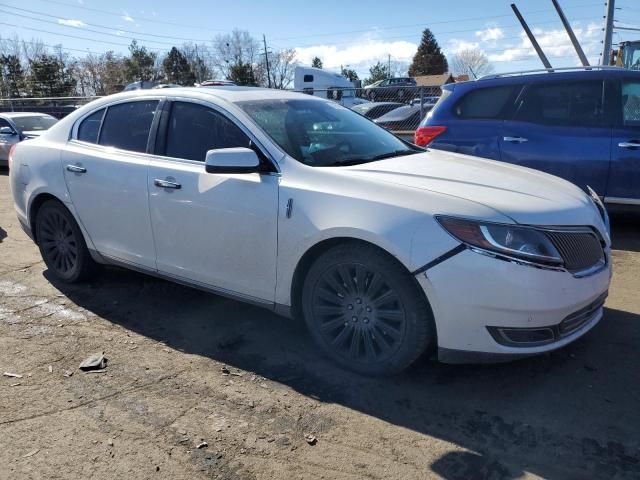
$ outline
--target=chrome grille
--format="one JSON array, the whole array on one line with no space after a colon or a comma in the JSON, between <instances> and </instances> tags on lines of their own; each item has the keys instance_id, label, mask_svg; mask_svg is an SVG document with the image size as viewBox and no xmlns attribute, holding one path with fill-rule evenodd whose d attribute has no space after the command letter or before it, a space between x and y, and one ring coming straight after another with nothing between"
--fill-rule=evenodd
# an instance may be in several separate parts
<instances>
[{"instance_id":1,"label":"chrome grille","mask_svg":"<svg viewBox=\"0 0 640 480\"><path fill-rule=\"evenodd\" d=\"M601 241L594 232L586 231L547 231L546 233L562 257L564 261L566 269L572 273L583 271L605 262L605 255Z\"/></svg>"},{"instance_id":2,"label":"chrome grille","mask_svg":"<svg viewBox=\"0 0 640 480\"><path fill-rule=\"evenodd\" d=\"M567 317L559 324L558 329L560 336L565 336L570 334L577 330L591 319L596 314L598 310L602 308L609 292L606 292L590 304L575 312Z\"/></svg>"}]
</instances>

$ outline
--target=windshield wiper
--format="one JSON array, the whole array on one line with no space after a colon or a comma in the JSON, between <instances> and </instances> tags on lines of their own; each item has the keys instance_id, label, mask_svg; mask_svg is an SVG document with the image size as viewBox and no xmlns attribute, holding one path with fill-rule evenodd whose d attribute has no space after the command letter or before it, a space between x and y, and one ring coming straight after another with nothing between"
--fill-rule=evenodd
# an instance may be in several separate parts
<instances>
[{"instance_id":1,"label":"windshield wiper","mask_svg":"<svg viewBox=\"0 0 640 480\"><path fill-rule=\"evenodd\" d=\"M380 160L384 159L399 156L404 156L414 154L421 153L419 150L405 149L402 150L398 150L391 152L389 152L371 157L367 160L372 161Z\"/></svg>"},{"instance_id":2,"label":"windshield wiper","mask_svg":"<svg viewBox=\"0 0 640 480\"><path fill-rule=\"evenodd\" d=\"M351 158L337 161L322 165L320 166L350 166L367 163L388 158L399 156L404 156L418 153L422 152L418 150L408 149L404 150L398 150L377 155L372 157L360 158Z\"/></svg>"}]
</instances>

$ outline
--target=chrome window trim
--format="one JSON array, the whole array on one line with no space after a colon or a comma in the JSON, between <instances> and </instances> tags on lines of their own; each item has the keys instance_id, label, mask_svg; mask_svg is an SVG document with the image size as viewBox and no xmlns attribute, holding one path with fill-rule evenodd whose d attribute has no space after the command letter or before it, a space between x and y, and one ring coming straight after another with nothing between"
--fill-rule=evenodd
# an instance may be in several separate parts
<instances>
[{"instance_id":1,"label":"chrome window trim","mask_svg":"<svg viewBox=\"0 0 640 480\"><path fill-rule=\"evenodd\" d=\"M100 130L102 130L102 123L104 122L104 118L107 112L106 111L110 106L114 106L119 104L143 101L156 100L160 102L167 97L159 95L147 95L149 96L132 97L116 100L112 102L99 105L94 108L75 120L69 136L69 141L74 140L84 145L100 145L88 142L84 142L77 139L78 128L81 122L89 116L102 109L106 109L101 122ZM123 150L117 149L120 151L125 151Z\"/></svg>"},{"instance_id":2,"label":"chrome window trim","mask_svg":"<svg viewBox=\"0 0 640 480\"><path fill-rule=\"evenodd\" d=\"M607 203L615 204L628 205L640 206L640 199L627 198L621 197L609 197L605 196L604 198L604 202Z\"/></svg>"}]
</instances>

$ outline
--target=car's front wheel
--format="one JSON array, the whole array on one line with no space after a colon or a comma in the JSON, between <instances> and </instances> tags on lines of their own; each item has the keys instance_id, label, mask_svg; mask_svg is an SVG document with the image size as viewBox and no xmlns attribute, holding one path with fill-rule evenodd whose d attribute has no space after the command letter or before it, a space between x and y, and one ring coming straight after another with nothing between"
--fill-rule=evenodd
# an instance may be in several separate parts
<instances>
[{"instance_id":1,"label":"car's front wheel","mask_svg":"<svg viewBox=\"0 0 640 480\"><path fill-rule=\"evenodd\" d=\"M91 257L79 227L71 214L64 205L54 200L49 200L44 203L37 212L35 223L36 238L43 259L48 269L61 281L71 283L87 279L95 272L97 266Z\"/></svg>"},{"instance_id":2,"label":"car's front wheel","mask_svg":"<svg viewBox=\"0 0 640 480\"><path fill-rule=\"evenodd\" d=\"M375 247L354 242L334 247L320 256L310 268L304 283L302 295L302 309L307 326L319 346L332 358L342 365L359 373L370 375L387 375L402 371L422 355L433 339L434 331L431 311L425 297L412 277L395 259Z\"/></svg>"}]
</instances>

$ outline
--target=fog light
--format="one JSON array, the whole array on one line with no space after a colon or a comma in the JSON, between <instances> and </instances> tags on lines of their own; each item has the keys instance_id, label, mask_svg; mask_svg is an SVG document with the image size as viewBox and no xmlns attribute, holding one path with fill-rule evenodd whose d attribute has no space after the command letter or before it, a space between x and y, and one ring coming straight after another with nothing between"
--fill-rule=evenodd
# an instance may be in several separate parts
<instances>
[{"instance_id":1,"label":"fog light","mask_svg":"<svg viewBox=\"0 0 640 480\"><path fill-rule=\"evenodd\" d=\"M552 328L547 327L539 328L514 328L492 327L486 327L496 342L506 346L526 347L527 346L537 346L552 343L555 339L555 334Z\"/></svg>"}]
</instances>

